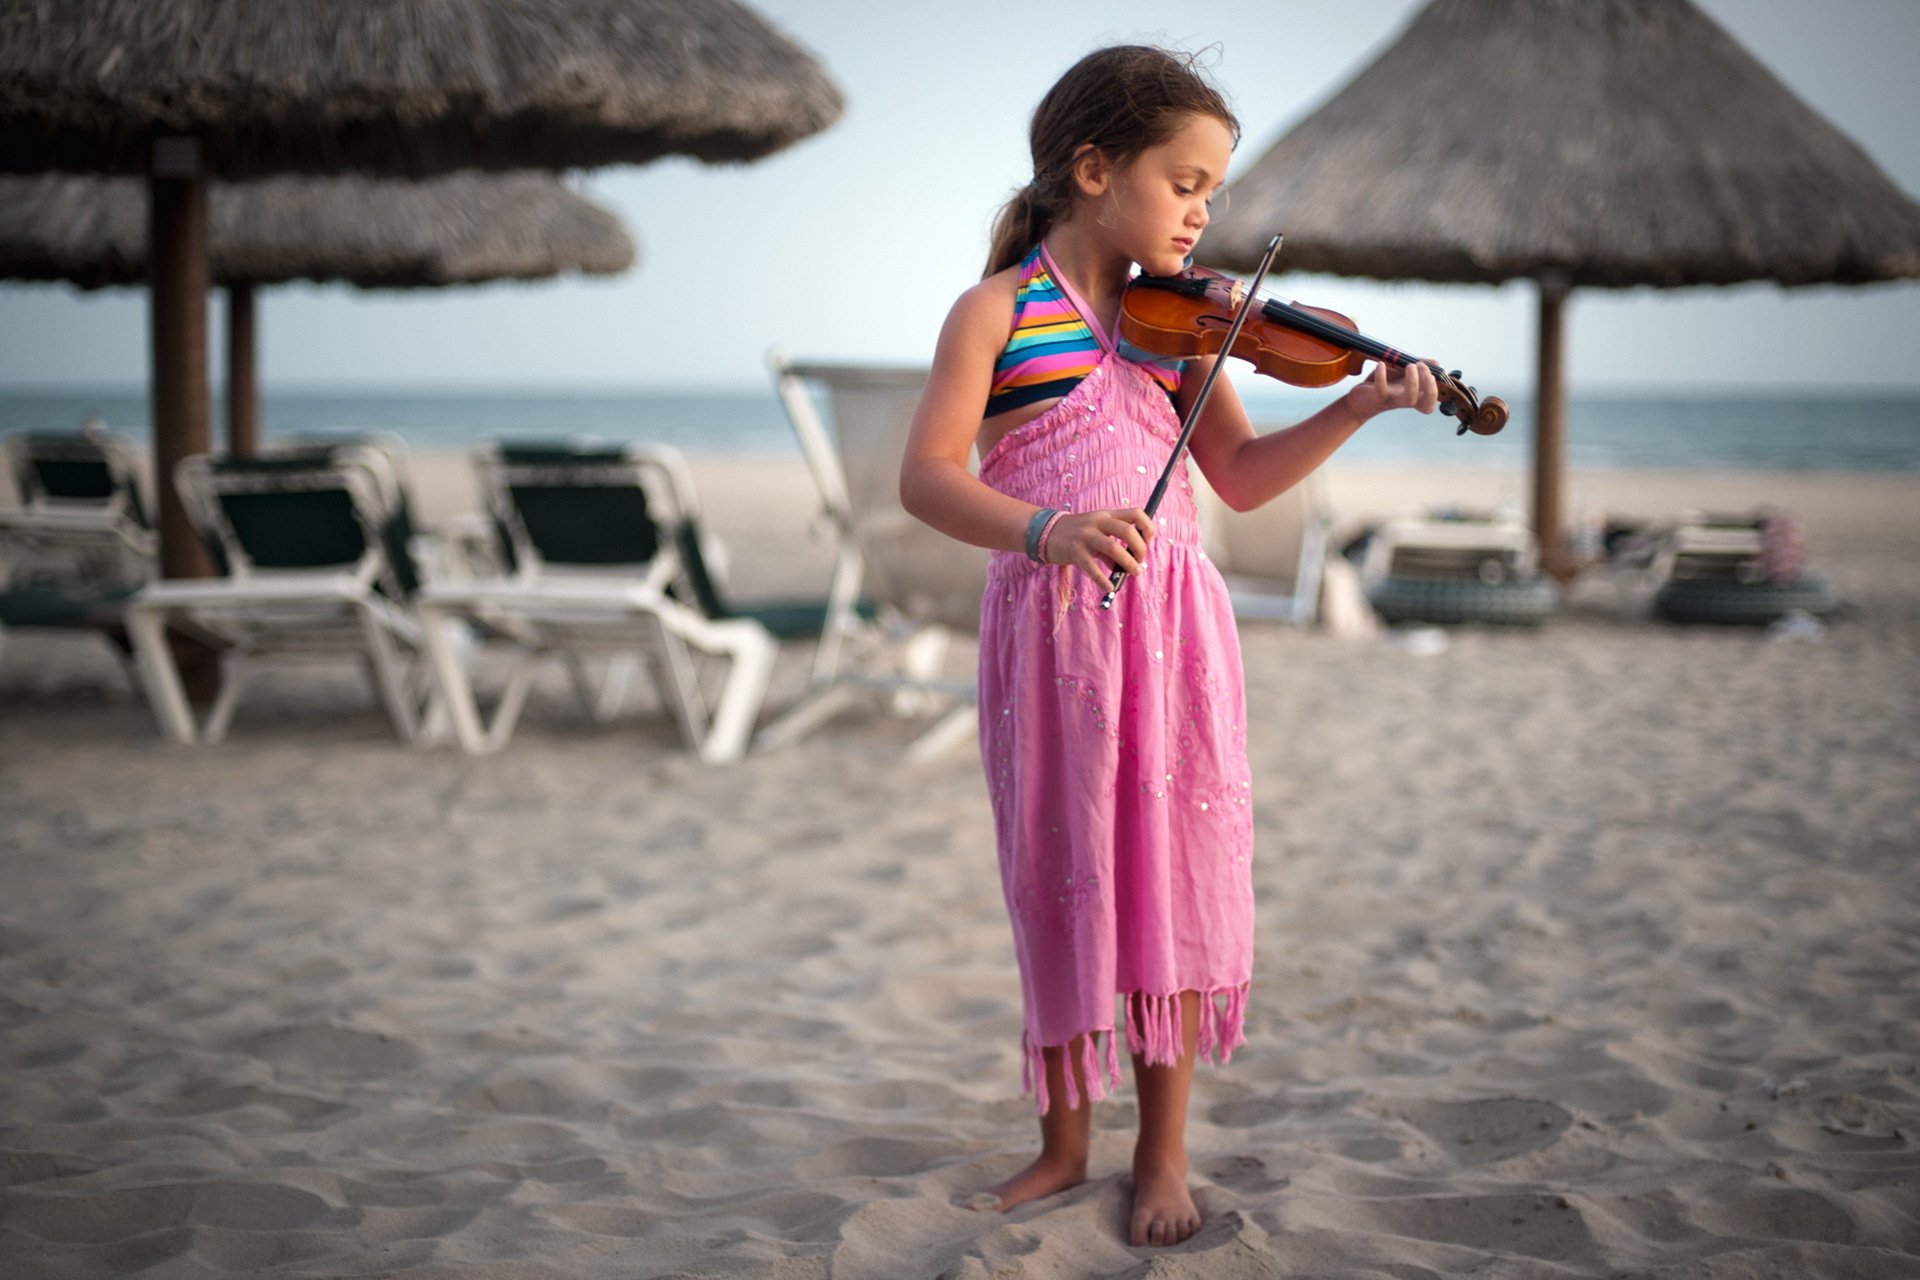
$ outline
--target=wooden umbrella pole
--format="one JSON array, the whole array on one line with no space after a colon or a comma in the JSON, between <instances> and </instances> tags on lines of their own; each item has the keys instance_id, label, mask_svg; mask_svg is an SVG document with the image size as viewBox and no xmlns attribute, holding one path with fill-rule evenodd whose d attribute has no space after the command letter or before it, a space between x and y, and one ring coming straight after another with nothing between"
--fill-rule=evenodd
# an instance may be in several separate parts
<instances>
[{"instance_id":1,"label":"wooden umbrella pole","mask_svg":"<svg viewBox=\"0 0 1920 1280\"><path fill-rule=\"evenodd\" d=\"M227 451L235 457L254 457L258 454L260 434L260 400L257 370L257 329L254 285L243 283L228 285L226 414L227 422Z\"/></svg>"},{"instance_id":2,"label":"wooden umbrella pole","mask_svg":"<svg viewBox=\"0 0 1920 1280\"><path fill-rule=\"evenodd\" d=\"M194 138L163 138L155 142L152 159L149 235L151 382L154 481L158 501L161 574L169 578L209 576L210 564L173 485L173 470L180 458L207 451L209 443L206 298L209 274L207 252L207 186Z\"/></svg>"},{"instance_id":3,"label":"wooden umbrella pole","mask_svg":"<svg viewBox=\"0 0 1920 1280\"><path fill-rule=\"evenodd\" d=\"M1533 525L1546 571L1564 582L1573 576L1574 568L1564 551L1562 533L1562 495L1566 426L1566 402L1563 373L1563 319L1569 287L1563 275L1543 275L1538 279L1539 313L1535 416L1533 491Z\"/></svg>"}]
</instances>

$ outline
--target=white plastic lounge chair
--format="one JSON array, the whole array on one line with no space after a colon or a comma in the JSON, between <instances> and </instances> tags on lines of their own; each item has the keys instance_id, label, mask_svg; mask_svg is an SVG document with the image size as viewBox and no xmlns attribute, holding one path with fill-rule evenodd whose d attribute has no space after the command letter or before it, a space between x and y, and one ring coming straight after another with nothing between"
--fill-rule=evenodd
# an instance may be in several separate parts
<instances>
[{"instance_id":1,"label":"white plastic lounge chair","mask_svg":"<svg viewBox=\"0 0 1920 1280\"><path fill-rule=\"evenodd\" d=\"M5 438L5 456L19 499L18 508L0 508L0 533L5 536L8 561L13 573L20 578L139 582L149 577L155 544L137 482L135 458L130 446L116 437L20 431Z\"/></svg>"},{"instance_id":2,"label":"white plastic lounge chair","mask_svg":"<svg viewBox=\"0 0 1920 1280\"><path fill-rule=\"evenodd\" d=\"M153 581L130 602L126 616L144 686L163 733L177 743L218 742L225 737L240 696L257 669L280 663L349 660L364 666L399 735L411 743L422 734L417 659L422 636L407 602L419 585L397 443L364 442L287 451L246 459L193 456L179 462L174 478L183 503L223 569L220 578ZM166 635L170 621L198 631L221 646L221 689L204 725L196 727Z\"/></svg>"},{"instance_id":3,"label":"white plastic lounge chair","mask_svg":"<svg viewBox=\"0 0 1920 1280\"><path fill-rule=\"evenodd\" d=\"M0 508L0 642L7 628L55 628L108 640L121 619L125 602L151 575L155 543L137 484L134 454L126 443L112 436L23 432L6 437L3 457L20 505ZM108 643L120 661L128 657L119 645Z\"/></svg>"},{"instance_id":4,"label":"white plastic lounge chair","mask_svg":"<svg viewBox=\"0 0 1920 1280\"><path fill-rule=\"evenodd\" d=\"M767 356L775 387L798 440L838 545L826 619L808 693L759 735L756 747L772 749L798 741L850 707L876 702L894 713L935 718L907 752L910 760L930 758L972 731L977 716L974 680L942 677L949 639L955 632L976 633L988 554L946 538L907 513L898 498L900 467L912 416L927 378L926 369L794 362L776 350Z\"/></svg>"},{"instance_id":5,"label":"white plastic lounge chair","mask_svg":"<svg viewBox=\"0 0 1920 1280\"><path fill-rule=\"evenodd\" d=\"M761 621L744 613L712 618L697 603L696 578L712 608L722 609L700 550L695 493L683 457L666 446L487 445L474 455L482 490L511 571L506 577L432 583L419 600L432 665L457 743L471 754L504 747L524 706L538 662L563 660L588 711L602 721L617 715L637 663L645 664L689 747L711 763L738 759L748 745L777 653L776 635ZM506 654L507 681L489 720L483 719L468 670L472 645ZM705 658L725 668L711 708L699 674ZM604 681L595 688L586 663L606 659Z\"/></svg>"},{"instance_id":6,"label":"white plastic lounge chair","mask_svg":"<svg viewBox=\"0 0 1920 1280\"><path fill-rule=\"evenodd\" d=\"M1236 618L1279 621L1300 626L1311 626L1317 618L1329 525L1324 483L1317 473L1263 505L1248 512L1234 512L1213 492L1196 466L1192 468L1194 490L1201 507L1207 553L1224 575Z\"/></svg>"}]
</instances>

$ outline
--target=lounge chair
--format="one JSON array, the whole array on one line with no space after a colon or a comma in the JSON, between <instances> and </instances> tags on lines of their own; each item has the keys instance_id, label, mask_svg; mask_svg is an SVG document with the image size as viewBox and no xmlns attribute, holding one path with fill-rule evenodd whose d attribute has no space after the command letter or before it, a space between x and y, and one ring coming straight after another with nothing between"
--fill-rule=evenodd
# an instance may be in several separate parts
<instances>
[{"instance_id":1,"label":"lounge chair","mask_svg":"<svg viewBox=\"0 0 1920 1280\"><path fill-rule=\"evenodd\" d=\"M0 641L8 628L48 628L73 631L107 640L116 657L125 663L127 652L113 640L126 602L151 576L155 544L139 489L133 451L124 441L111 436L23 432L6 437L3 456L20 505L0 510Z\"/></svg>"},{"instance_id":2,"label":"lounge chair","mask_svg":"<svg viewBox=\"0 0 1920 1280\"><path fill-rule=\"evenodd\" d=\"M755 746L771 749L797 742L849 708L864 704L934 721L906 753L912 761L931 757L972 731L977 717L975 681L942 676L949 640L955 633L976 633L988 554L944 537L907 513L898 498L900 467L911 419L926 380L926 369L792 362L777 350L767 356L775 387L801 448L838 545L826 620L808 692L760 734Z\"/></svg>"},{"instance_id":3,"label":"lounge chair","mask_svg":"<svg viewBox=\"0 0 1920 1280\"><path fill-rule=\"evenodd\" d=\"M1530 626L1542 625L1556 608L1557 595L1551 582L1540 572L1538 541L1516 513L1445 511L1421 515L1402 515L1383 522L1367 539L1359 570L1368 600L1386 623L1471 623Z\"/></svg>"},{"instance_id":4,"label":"lounge chair","mask_svg":"<svg viewBox=\"0 0 1920 1280\"><path fill-rule=\"evenodd\" d=\"M1218 498L1196 467L1193 472L1195 494L1201 506L1207 554L1224 575L1236 618L1280 621L1299 626L1311 626L1317 618L1330 521L1324 483L1317 472L1264 505L1247 512L1234 511Z\"/></svg>"},{"instance_id":5,"label":"lounge chair","mask_svg":"<svg viewBox=\"0 0 1920 1280\"><path fill-rule=\"evenodd\" d=\"M1651 606L1655 616L1671 622L1734 625L1768 625L1796 612L1822 619L1835 611L1839 602L1828 582L1803 568L1804 553L1798 521L1783 511L1763 509L1748 513L1716 514L1688 511L1676 518L1653 545L1648 576L1656 588Z\"/></svg>"},{"instance_id":6,"label":"lounge chair","mask_svg":"<svg viewBox=\"0 0 1920 1280\"><path fill-rule=\"evenodd\" d=\"M163 733L176 743L219 742L225 737L240 696L258 669L282 663L349 660L364 666L400 738L411 743L421 736L422 681L417 667L422 635L408 603L420 585L397 442L362 441L330 447L308 447L244 459L194 455L179 462L174 478L181 498L222 572L216 578L155 581L128 603L127 619L144 685ZM221 649L221 689L204 724L196 727L166 635L169 624L195 631Z\"/></svg>"},{"instance_id":7,"label":"lounge chair","mask_svg":"<svg viewBox=\"0 0 1920 1280\"><path fill-rule=\"evenodd\" d=\"M428 651L455 738L471 754L504 747L524 706L539 661L562 660L591 715L604 721L619 713L634 669L644 663L689 747L710 762L734 761L745 752L771 675L778 639L768 620L794 635L810 625L804 606L768 607L764 621L746 609L729 608L708 562L693 485L682 455L666 446L487 445L474 455L483 495L510 572L501 578L435 582L419 598ZM501 652L508 658L507 679L489 721L483 718L468 672L473 649ZM703 660L723 666L717 695L709 700L701 678ZM604 679L595 687L587 661L605 658ZM817 632L825 608L815 605L810 627Z\"/></svg>"}]
</instances>

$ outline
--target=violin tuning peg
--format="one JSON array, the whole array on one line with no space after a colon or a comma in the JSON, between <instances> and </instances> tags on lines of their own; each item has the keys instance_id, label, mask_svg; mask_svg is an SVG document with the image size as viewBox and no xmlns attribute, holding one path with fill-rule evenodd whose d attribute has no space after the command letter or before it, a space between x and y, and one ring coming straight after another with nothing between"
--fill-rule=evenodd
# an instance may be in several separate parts
<instances>
[{"instance_id":1,"label":"violin tuning peg","mask_svg":"<svg viewBox=\"0 0 1920 1280\"><path fill-rule=\"evenodd\" d=\"M1440 402L1439 411L1444 415L1453 417L1456 413L1456 408L1454 402L1450 400Z\"/></svg>"},{"instance_id":2,"label":"violin tuning peg","mask_svg":"<svg viewBox=\"0 0 1920 1280\"><path fill-rule=\"evenodd\" d=\"M1451 378L1457 381L1462 377L1462 370L1453 370L1447 375Z\"/></svg>"}]
</instances>

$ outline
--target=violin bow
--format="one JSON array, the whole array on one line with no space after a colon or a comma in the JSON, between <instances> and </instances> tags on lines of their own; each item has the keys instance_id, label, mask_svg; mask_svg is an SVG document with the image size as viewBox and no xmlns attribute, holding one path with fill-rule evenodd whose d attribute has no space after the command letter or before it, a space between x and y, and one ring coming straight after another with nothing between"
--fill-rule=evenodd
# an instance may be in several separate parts
<instances>
[{"instance_id":1,"label":"violin bow","mask_svg":"<svg viewBox=\"0 0 1920 1280\"><path fill-rule=\"evenodd\" d=\"M1281 234L1272 238L1246 289L1245 295L1223 339L1219 355L1184 417L1177 440L1144 509L1150 520L1154 516L1165 494L1174 470L1181 460L1192 433L1218 379L1231 354L1233 345L1256 303L1258 287L1277 258L1283 239ZM1100 602L1102 610L1110 610L1127 574L1116 566L1109 581L1109 589Z\"/></svg>"}]
</instances>

